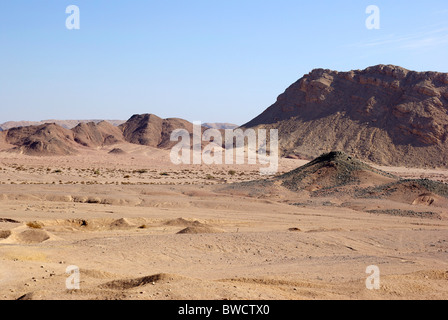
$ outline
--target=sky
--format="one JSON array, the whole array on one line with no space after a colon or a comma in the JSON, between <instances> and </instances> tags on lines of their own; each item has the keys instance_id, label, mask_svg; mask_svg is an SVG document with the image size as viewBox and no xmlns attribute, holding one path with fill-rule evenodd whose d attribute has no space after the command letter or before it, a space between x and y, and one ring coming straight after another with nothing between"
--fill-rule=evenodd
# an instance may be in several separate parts
<instances>
[{"instance_id":1,"label":"sky","mask_svg":"<svg viewBox=\"0 0 448 320\"><path fill-rule=\"evenodd\" d=\"M290 85L315 68L322 68L343 71L360 69L379 64L395 64L411 70L448 72L448 0L411 1L395 0L340 0L336 1L266 0L131 0L1 0L0 6L0 122L25 120L32 121L48 119L129 119L133 114L152 113L164 118L176 117L194 121L243 124L255 117L275 102L277 97ZM80 29L70 29L65 26L70 14L65 11L70 4L79 7ZM370 15L365 10L370 5L376 5L380 11L379 29L368 29L365 24Z\"/></svg>"}]
</instances>

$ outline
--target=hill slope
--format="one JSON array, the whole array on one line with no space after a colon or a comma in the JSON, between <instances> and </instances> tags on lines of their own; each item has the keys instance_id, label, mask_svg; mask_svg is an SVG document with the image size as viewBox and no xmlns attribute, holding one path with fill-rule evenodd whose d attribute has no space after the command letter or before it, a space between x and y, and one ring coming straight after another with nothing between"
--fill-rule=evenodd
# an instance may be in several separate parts
<instances>
[{"instance_id":1,"label":"hill slope","mask_svg":"<svg viewBox=\"0 0 448 320\"><path fill-rule=\"evenodd\" d=\"M43 124L45 125L13 128L6 131L5 141L9 144L16 146L15 150L28 155L38 156L47 155L68 155L76 153L76 144L74 140L73 132L54 124Z\"/></svg>"},{"instance_id":2,"label":"hill slope","mask_svg":"<svg viewBox=\"0 0 448 320\"><path fill-rule=\"evenodd\" d=\"M392 65L379 65L360 71L340 72L321 69L317 69L306 75L288 88L273 105L251 121L241 127L248 128L274 128L279 130L279 142L281 153L286 156L292 154L303 156L311 159L331 150L343 150L362 160L369 160L382 165L433 166L447 166L448 160L448 74L435 72L416 72Z\"/></svg>"},{"instance_id":3,"label":"hill slope","mask_svg":"<svg viewBox=\"0 0 448 320\"><path fill-rule=\"evenodd\" d=\"M114 126L111 123L104 121L97 124L93 122L87 123L81 123L72 130L74 134L74 138L76 142L84 146L91 147L99 147L107 145L112 145L120 142L124 142L123 134L119 128Z\"/></svg>"},{"instance_id":4,"label":"hill slope","mask_svg":"<svg viewBox=\"0 0 448 320\"><path fill-rule=\"evenodd\" d=\"M92 122L87 123L83 122L79 123L76 127L70 130L66 129L55 123L48 123L36 126L32 126L16 127L0 132L0 149L13 151L35 156L69 155L78 153L80 147L94 148L111 146L117 144L129 142L129 143L161 148L169 148L178 143L170 141L171 132L177 129L185 129L192 134L193 128L193 124L185 120L175 118L163 119L151 114L145 114L141 115L134 115L127 121L119 126L115 126L108 121L102 121L98 123Z\"/></svg>"},{"instance_id":5,"label":"hill slope","mask_svg":"<svg viewBox=\"0 0 448 320\"><path fill-rule=\"evenodd\" d=\"M293 191L304 189L311 191L316 191L321 189L332 188L349 185L354 185L373 186L380 185L398 180L398 178L385 172L374 168L342 152L332 152L324 154L305 165L287 173L282 175L274 180L280 181L282 186Z\"/></svg>"},{"instance_id":6,"label":"hill slope","mask_svg":"<svg viewBox=\"0 0 448 320\"><path fill-rule=\"evenodd\" d=\"M125 123L119 126L123 132L125 140L131 143L161 148L168 148L176 144L178 142L171 142L170 139L171 132L177 129L184 129L191 133L193 130L193 124L186 120L174 118L167 119L163 119L152 114L144 114L140 115L134 115Z\"/></svg>"}]
</instances>

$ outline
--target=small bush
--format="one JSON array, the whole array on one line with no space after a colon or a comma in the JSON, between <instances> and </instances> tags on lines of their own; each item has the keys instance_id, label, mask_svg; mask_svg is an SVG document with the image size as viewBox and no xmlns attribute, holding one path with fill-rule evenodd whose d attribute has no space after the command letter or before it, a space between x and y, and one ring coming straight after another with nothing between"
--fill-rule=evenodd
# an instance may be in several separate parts
<instances>
[{"instance_id":1,"label":"small bush","mask_svg":"<svg viewBox=\"0 0 448 320\"><path fill-rule=\"evenodd\" d=\"M26 225L30 228L37 229L41 229L42 227L39 223L35 222L28 222Z\"/></svg>"}]
</instances>

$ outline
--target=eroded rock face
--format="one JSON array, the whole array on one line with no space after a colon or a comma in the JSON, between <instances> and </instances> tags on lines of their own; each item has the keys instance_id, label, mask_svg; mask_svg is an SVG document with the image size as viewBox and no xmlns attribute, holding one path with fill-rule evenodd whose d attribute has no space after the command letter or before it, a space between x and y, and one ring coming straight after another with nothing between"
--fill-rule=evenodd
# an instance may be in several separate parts
<instances>
[{"instance_id":1,"label":"eroded rock face","mask_svg":"<svg viewBox=\"0 0 448 320\"><path fill-rule=\"evenodd\" d=\"M435 72L416 72L392 65L378 65L366 69L343 72L321 69L316 69L294 83L282 94L273 105L243 127L262 127L279 129L280 146L283 155L300 154L312 158L331 150L343 150L365 160L370 160L384 165L445 166L448 161L448 74Z\"/></svg>"}]
</instances>

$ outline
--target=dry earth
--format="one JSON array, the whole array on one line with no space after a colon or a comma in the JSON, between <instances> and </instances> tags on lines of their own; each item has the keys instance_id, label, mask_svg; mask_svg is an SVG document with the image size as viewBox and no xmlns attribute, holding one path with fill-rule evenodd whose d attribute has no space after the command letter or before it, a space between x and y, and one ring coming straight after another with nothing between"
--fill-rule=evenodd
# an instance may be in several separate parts
<instances>
[{"instance_id":1,"label":"dry earth","mask_svg":"<svg viewBox=\"0 0 448 320\"><path fill-rule=\"evenodd\" d=\"M448 299L448 211L443 197L435 199L435 203L416 202L405 193L396 192L392 198L351 198L341 193L315 197L308 191L293 191L279 186L269 189L245 182L260 179L258 167L246 165L198 166L175 166L170 163L168 151L144 146L125 144L61 157L35 157L3 152L0 158L0 299ZM429 178L447 182L448 170L433 170L379 167L377 168L405 178ZM366 290L366 268L371 264L380 267L381 290ZM80 290L66 290L66 268L72 264L80 268ZM308 162L303 160L281 159L279 175L290 171ZM124 152L109 153L114 148Z\"/></svg>"}]
</instances>

